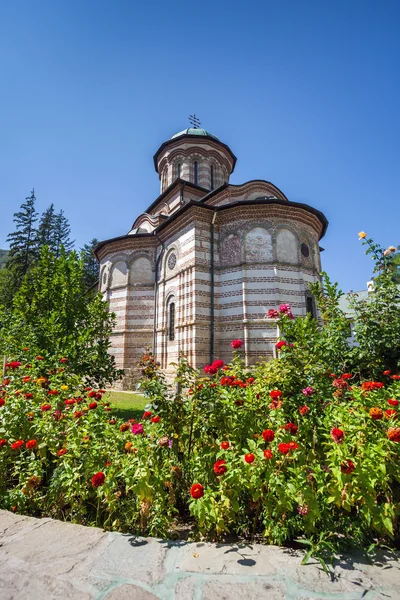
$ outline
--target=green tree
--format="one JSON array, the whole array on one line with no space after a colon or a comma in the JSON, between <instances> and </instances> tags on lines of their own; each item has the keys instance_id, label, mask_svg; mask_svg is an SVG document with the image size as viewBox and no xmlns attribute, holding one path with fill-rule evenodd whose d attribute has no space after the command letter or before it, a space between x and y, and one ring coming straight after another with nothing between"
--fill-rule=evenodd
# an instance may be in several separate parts
<instances>
[{"instance_id":1,"label":"green tree","mask_svg":"<svg viewBox=\"0 0 400 600\"><path fill-rule=\"evenodd\" d=\"M54 209L54 204L52 203L42 214L39 223L37 234L37 244L40 249L44 246L48 246L53 253L55 249L55 232L56 220L57 216Z\"/></svg>"},{"instance_id":2,"label":"green tree","mask_svg":"<svg viewBox=\"0 0 400 600\"><path fill-rule=\"evenodd\" d=\"M20 211L14 214L14 223L16 223L16 230L12 233L8 235L7 240L10 244L10 249L7 262L7 267L10 266L14 270L15 285L17 288L38 254L37 241L37 231L35 225L39 216L35 208L36 200L33 189L31 194L21 206Z\"/></svg>"},{"instance_id":3,"label":"green tree","mask_svg":"<svg viewBox=\"0 0 400 600\"><path fill-rule=\"evenodd\" d=\"M76 252L67 253L62 247L59 257L54 256L46 245L36 262L25 277L19 290L14 297L12 309L0 308L0 352L8 356L16 355L21 348L30 346L38 355L66 357L75 373L87 377L91 382L103 385L113 382L120 374L116 369L114 359L108 352L110 346L109 337L114 326L115 316L108 311L108 307L99 294L87 291L84 282L84 264Z\"/></svg>"},{"instance_id":4,"label":"green tree","mask_svg":"<svg viewBox=\"0 0 400 600\"><path fill-rule=\"evenodd\" d=\"M65 217L63 209L55 217L54 223L53 246L53 251L56 257L60 256L62 252L62 247L66 252L70 252L73 248L75 242L71 240L71 228L68 219Z\"/></svg>"},{"instance_id":5,"label":"green tree","mask_svg":"<svg viewBox=\"0 0 400 600\"><path fill-rule=\"evenodd\" d=\"M92 287L99 279L99 270L100 268L99 263L94 253L94 249L95 249L99 242L95 237L89 243L84 245L80 252L80 254L84 264L84 276L85 284L88 289Z\"/></svg>"}]
</instances>

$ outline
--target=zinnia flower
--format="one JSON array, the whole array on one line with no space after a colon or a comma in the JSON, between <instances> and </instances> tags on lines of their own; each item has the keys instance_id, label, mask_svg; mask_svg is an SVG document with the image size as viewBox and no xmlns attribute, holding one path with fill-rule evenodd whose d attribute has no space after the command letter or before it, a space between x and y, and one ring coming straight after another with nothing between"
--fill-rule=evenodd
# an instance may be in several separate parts
<instances>
[{"instance_id":1,"label":"zinnia flower","mask_svg":"<svg viewBox=\"0 0 400 600\"><path fill-rule=\"evenodd\" d=\"M235 350L241 348L243 344L244 343L240 340L238 339L231 341L231 345Z\"/></svg>"},{"instance_id":2,"label":"zinnia flower","mask_svg":"<svg viewBox=\"0 0 400 600\"><path fill-rule=\"evenodd\" d=\"M72 398L70 399L65 400L65 403L67 406L71 406L75 404L76 402L76 400Z\"/></svg>"},{"instance_id":3,"label":"zinnia flower","mask_svg":"<svg viewBox=\"0 0 400 600\"><path fill-rule=\"evenodd\" d=\"M138 434L142 434L144 432L143 425L138 423L132 425L131 432L136 435Z\"/></svg>"},{"instance_id":4,"label":"zinnia flower","mask_svg":"<svg viewBox=\"0 0 400 600\"><path fill-rule=\"evenodd\" d=\"M263 453L265 458L265 459L270 460L268 459L272 459L273 455L272 451L269 449L265 449Z\"/></svg>"},{"instance_id":5,"label":"zinnia flower","mask_svg":"<svg viewBox=\"0 0 400 600\"><path fill-rule=\"evenodd\" d=\"M126 423L124 423L119 427L121 428L119 428L121 432L127 431L130 427L130 425L127 421Z\"/></svg>"},{"instance_id":6,"label":"zinnia flower","mask_svg":"<svg viewBox=\"0 0 400 600\"><path fill-rule=\"evenodd\" d=\"M5 400L2 398L0 398L0 407L4 406L5 404Z\"/></svg>"},{"instance_id":7,"label":"zinnia flower","mask_svg":"<svg viewBox=\"0 0 400 600\"><path fill-rule=\"evenodd\" d=\"M145 411L142 416L142 418L143 420L148 419L151 417L152 413L152 412L149 411Z\"/></svg>"},{"instance_id":8,"label":"zinnia flower","mask_svg":"<svg viewBox=\"0 0 400 600\"><path fill-rule=\"evenodd\" d=\"M307 515L309 511L309 509L307 505L304 505L300 506L300 504L297 508L298 513L303 516Z\"/></svg>"},{"instance_id":9,"label":"zinnia flower","mask_svg":"<svg viewBox=\"0 0 400 600\"><path fill-rule=\"evenodd\" d=\"M23 395L25 396L24 397L27 399L32 399L34 397L32 393L27 393Z\"/></svg>"},{"instance_id":10,"label":"zinnia flower","mask_svg":"<svg viewBox=\"0 0 400 600\"><path fill-rule=\"evenodd\" d=\"M22 378L22 381L25 383L29 382L31 378L30 376L26 376Z\"/></svg>"},{"instance_id":11,"label":"zinnia flower","mask_svg":"<svg viewBox=\"0 0 400 600\"><path fill-rule=\"evenodd\" d=\"M391 399L393 398L389 399L387 400L389 401L387 401L389 405L393 406L397 406L399 405L399 401L396 399Z\"/></svg>"},{"instance_id":12,"label":"zinnia flower","mask_svg":"<svg viewBox=\"0 0 400 600\"><path fill-rule=\"evenodd\" d=\"M37 357L36 355L36 360L41 361L45 359L41 356L39 355L38 355Z\"/></svg>"},{"instance_id":13,"label":"zinnia flower","mask_svg":"<svg viewBox=\"0 0 400 600\"><path fill-rule=\"evenodd\" d=\"M270 398L273 399L277 399L282 397L283 393L279 390L278 390L275 389L270 391Z\"/></svg>"},{"instance_id":14,"label":"zinnia flower","mask_svg":"<svg viewBox=\"0 0 400 600\"><path fill-rule=\"evenodd\" d=\"M244 455L244 459L246 463L250 464L254 462L255 458L255 455L252 453L248 453Z\"/></svg>"},{"instance_id":15,"label":"zinnia flower","mask_svg":"<svg viewBox=\"0 0 400 600\"><path fill-rule=\"evenodd\" d=\"M57 456L61 456L65 454L66 454L67 451L66 448L62 448L57 451Z\"/></svg>"},{"instance_id":16,"label":"zinnia flower","mask_svg":"<svg viewBox=\"0 0 400 600\"><path fill-rule=\"evenodd\" d=\"M43 412L51 410L51 405L49 404L42 404L41 407L41 409Z\"/></svg>"},{"instance_id":17,"label":"zinnia flower","mask_svg":"<svg viewBox=\"0 0 400 600\"><path fill-rule=\"evenodd\" d=\"M346 474L350 474L354 471L355 467L354 463L349 459L347 459L341 463L341 471Z\"/></svg>"},{"instance_id":18,"label":"zinnia flower","mask_svg":"<svg viewBox=\"0 0 400 600\"><path fill-rule=\"evenodd\" d=\"M228 449L230 445L228 441L223 441L221 444L221 448L224 450Z\"/></svg>"},{"instance_id":19,"label":"zinnia flower","mask_svg":"<svg viewBox=\"0 0 400 600\"><path fill-rule=\"evenodd\" d=\"M98 472L92 476L91 480L93 487L97 488L103 485L105 480L105 474L102 472Z\"/></svg>"},{"instance_id":20,"label":"zinnia flower","mask_svg":"<svg viewBox=\"0 0 400 600\"><path fill-rule=\"evenodd\" d=\"M386 376L390 375L391 371L389 370L385 370L383 373L383 375L387 375Z\"/></svg>"},{"instance_id":21,"label":"zinnia flower","mask_svg":"<svg viewBox=\"0 0 400 600\"><path fill-rule=\"evenodd\" d=\"M226 463L227 462L223 459L219 459L221 460L216 461L213 468L216 475L220 476L221 475L225 474L227 470Z\"/></svg>"},{"instance_id":22,"label":"zinnia flower","mask_svg":"<svg viewBox=\"0 0 400 600\"><path fill-rule=\"evenodd\" d=\"M190 494L193 499L199 499L203 497L204 495L204 489L202 485L198 483L194 484L193 484L190 490Z\"/></svg>"},{"instance_id":23,"label":"zinnia flower","mask_svg":"<svg viewBox=\"0 0 400 600\"><path fill-rule=\"evenodd\" d=\"M306 405L299 407L299 412L301 416L305 416L306 415L310 412L310 408Z\"/></svg>"},{"instance_id":24,"label":"zinnia flower","mask_svg":"<svg viewBox=\"0 0 400 600\"><path fill-rule=\"evenodd\" d=\"M281 454L286 455L293 449L298 449L298 445L294 442L290 442L292 443L280 443L278 446L278 450Z\"/></svg>"},{"instance_id":25,"label":"zinnia flower","mask_svg":"<svg viewBox=\"0 0 400 600\"><path fill-rule=\"evenodd\" d=\"M7 441L4 437L3 439L0 439L0 448L6 445L7 445Z\"/></svg>"},{"instance_id":26,"label":"zinnia flower","mask_svg":"<svg viewBox=\"0 0 400 600\"><path fill-rule=\"evenodd\" d=\"M294 423L290 422L285 425L281 427L293 435L297 434L298 428Z\"/></svg>"},{"instance_id":27,"label":"zinnia flower","mask_svg":"<svg viewBox=\"0 0 400 600\"><path fill-rule=\"evenodd\" d=\"M8 363L7 364L6 362L5 367L13 370L19 368L21 365L21 363L17 361L13 361Z\"/></svg>"},{"instance_id":28,"label":"zinnia flower","mask_svg":"<svg viewBox=\"0 0 400 600\"><path fill-rule=\"evenodd\" d=\"M68 362L68 358L62 357L64 358L61 358L59 362L62 363L66 363Z\"/></svg>"},{"instance_id":29,"label":"zinnia flower","mask_svg":"<svg viewBox=\"0 0 400 600\"><path fill-rule=\"evenodd\" d=\"M381 382L367 381L362 383L362 389L365 391L372 391L378 389L380 389L384 387L384 384Z\"/></svg>"},{"instance_id":30,"label":"zinnia flower","mask_svg":"<svg viewBox=\"0 0 400 600\"><path fill-rule=\"evenodd\" d=\"M50 389L48 392L49 395L53 395L55 396L59 394L59 391L57 390Z\"/></svg>"},{"instance_id":31,"label":"zinnia flower","mask_svg":"<svg viewBox=\"0 0 400 600\"><path fill-rule=\"evenodd\" d=\"M22 447L25 443L22 439L16 441L11 444L12 449L18 449Z\"/></svg>"},{"instance_id":32,"label":"zinnia flower","mask_svg":"<svg viewBox=\"0 0 400 600\"><path fill-rule=\"evenodd\" d=\"M83 412L81 411L76 411L73 416L77 419L83 416Z\"/></svg>"},{"instance_id":33,"label":"zinnia flower","mask_svg":"<svg viewBox=\"0 0 400 600\"><path fill-rule=\"evenodd\" d=\"M314 392L313 388L308 386L302 390L302 392L306 397L310 397Z\"/></svg>"},{"instance_id":34,"label":"zinnia flower","mask_svg":"<svg viewBox=\"0 0 400 600\"><path fill-rule=\"evenodd\" d=\"M347 380L348 379L352 378L352 374L350 373L345 373L341 375L341 379Z\"/></svg>"},{"instance_id":35,"label":"zinnia flower","mask_svg":"<svg viewBox=\"0 0 400 600\"><path fill-rule=\"evenodd\" d=\"M269 309L267 313L267 317L270 318L279 318L280 315L279 314L278 310L274 309Z\"/></svg>"},{"instance_id":36,"label":"zinnia flower","mask_svg":"<svg viewBox=\"0 0 400 600\"><path fill-rule=\"evenodd\" d=\"M344 431L338 428L334 427L331 431L331 436L334 441L336 444L340 444L343 442L344 438Z\"/></svg>"},{"instance_id":37,"label":"zinnia flower","mask_svg":"<svg viewBox=\"0 0 400 600\"><path fill-rule=\"evenodd\" d=\"M34 449L37 445L37 441L34 439L30 440L29 439L26 443L26 448L29 450Z\"/></svg>"},{"instance_id":38,"label":"zinnia flower","mask_svg":"<svg viewBox=\"0 0 400 600\"><path fill-rule=\"evenodd\" d=\"M395 442L400 442L400 428L398 427L392 427L388 429L387 434L388 439Z\"/></svg>"},{"instance_id":39,"label":"zinnia flower","mask_svg":"<svg viewBox=\"0 0 400 600\"><path fill-rule=\"evenodd\" d=\"M267 429L262 432L262 436L264 440L266 443L271 442L274 440L275 435L274 431L270 429Z\"/></svg>"},{"instance_id":40,"label":"zinnia flower","mask_svg":"<svg viewBox=\"0 0 400 600\"><path fill-rule=\"evenodd\" d=\"M160 420L160 416L154 416L153 418L152 416L151 422L154 423L158 423Z\"/></svg>"},{"instance_id":41,"label":"zinnia flower","mask_svg":"<svg viewBox=\"0 0 400 600\"><path fill-rule=\"evenodd\" d=\"M369 412L369 414L373 420L379 420L383 418L383 412L380 408L376 407L372 407Z\"/></svg>"},{"instance_id":42,"label":"zinnia flower","mask_svg":"<svg viewBox=\"0 0 400 600\"><path fill-rule=\"evenodd\" d=\"M96 401L92 402L91 402L88 407L88 408L92 410L93 409L97 408L98 405Z\"/></svg>"},{"instance_id":43,"label":"zinnia flower","mask_svg":"<svg viewBox=\"0 0 400 600\"><path fill-rule=\"evenodd\" d=\"M88 395L89 398L96 397L96 391L92 390L90 390L87 395Z\"/></svg>"},{"instance_id":44,"label":"zinnia flower","mask_svg":"<svg viewBox=\"0 0 400 600\"><path fill-rule=\"evenodd\" d=\"M394 409L387 409L385 412L385 416L388 418L395 418L397 415L398 414L396 410Z\"/></svg>"}]
</instances>

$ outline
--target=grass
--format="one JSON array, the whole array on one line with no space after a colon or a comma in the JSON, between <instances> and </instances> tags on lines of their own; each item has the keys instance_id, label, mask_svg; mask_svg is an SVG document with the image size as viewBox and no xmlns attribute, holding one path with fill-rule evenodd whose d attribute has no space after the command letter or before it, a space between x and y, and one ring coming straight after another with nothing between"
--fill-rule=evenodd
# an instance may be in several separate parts
<instances>
[{"instance_id":1,"label":"grass","mask_svg":"<svg viewBox=\"0 0 400 600\"><path fill-rule=\"evenodd\" d=\"M144 396L137 394L122 392L109 392L107 400L109 401L114 409L113 414L125 421L131 418L137 419L141 418L145 406L148 402Z\"/></svg>"}]
</instances>

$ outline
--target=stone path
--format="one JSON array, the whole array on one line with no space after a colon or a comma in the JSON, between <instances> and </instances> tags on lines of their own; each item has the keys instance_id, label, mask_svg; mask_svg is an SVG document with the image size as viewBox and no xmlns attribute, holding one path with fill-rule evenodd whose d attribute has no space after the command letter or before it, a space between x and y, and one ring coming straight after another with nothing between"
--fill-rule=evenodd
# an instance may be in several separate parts
<instances>
[{"instance_id":1,"label":"stone path","mask_svg":"<svg viewBox=\"0 0 400 600\"><path fill-rule=\"evenodd\" d=\"M315 561L306 566L299 566L303 553L275 547L256 545L223 545L204 543L167 542L150 538L139 538L47 519L37 519L0 511L0 600L157 600L295 600L400 600L400 564L389 554L380 556L380 562L373 565L363 554L340 558L336 563L333 577L329 578Z\"/></svg>"}]
</instances>

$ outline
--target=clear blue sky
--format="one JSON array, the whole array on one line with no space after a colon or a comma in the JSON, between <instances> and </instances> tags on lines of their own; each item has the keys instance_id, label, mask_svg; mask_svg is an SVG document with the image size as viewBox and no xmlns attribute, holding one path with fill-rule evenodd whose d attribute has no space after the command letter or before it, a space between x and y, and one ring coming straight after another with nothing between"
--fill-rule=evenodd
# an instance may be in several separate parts
<instances>
[{"instance_id":1,"label":"clear blue sky","mask_svg":"<svg viewBox=\"0 0 400 600\"><path fill-rule=\"evenodd\" d=\"M364 256L356 233L363 229L384 245L400 245L399 59L400 45L398 30L400 7L399 0L269 1L203 1L195 3L155 0L143 3L132 0L4 0L0 6L0 171L1 199L0 248L6 248L6 234L13 229L12 215L34 186L40 212L52 202L67 213L78 247L94 237L104 239L126 233L134 220L158 195L159 183L151 157L162 142L188 125L187 116L195 111L204 126L229 145L239 159L231 183L257 178L273 181L292 201L306 202L323 211L331 224L323 241L323 266L345 290L364 288L371 274L371 261Z\"/></svg>"}]
</instances>

